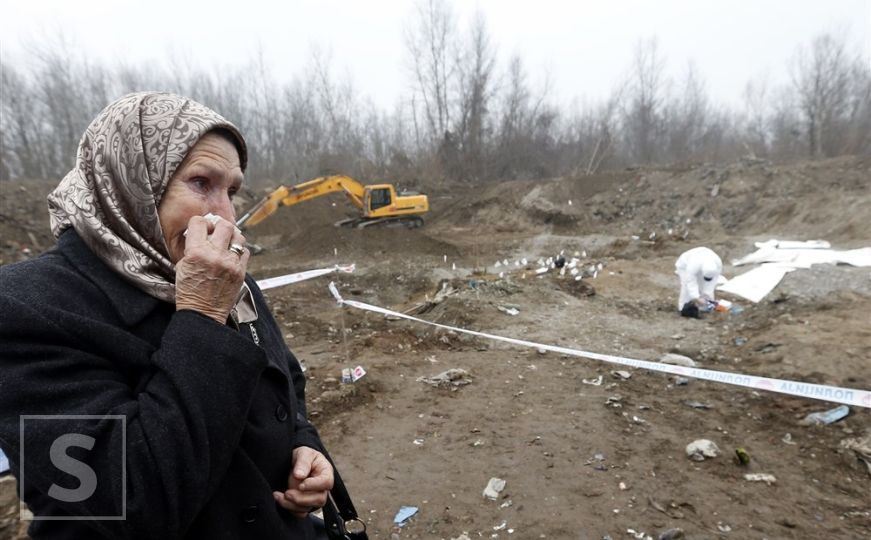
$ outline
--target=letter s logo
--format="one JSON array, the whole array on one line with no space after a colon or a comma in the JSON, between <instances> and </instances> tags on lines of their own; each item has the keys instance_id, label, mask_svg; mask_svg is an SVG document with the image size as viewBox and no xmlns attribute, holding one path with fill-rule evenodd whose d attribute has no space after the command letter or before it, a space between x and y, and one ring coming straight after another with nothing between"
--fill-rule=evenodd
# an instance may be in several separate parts
<instances>
[{"instance_id":1,"label":"letter s logo","mask_svg":"<svg viewBox=\"0 0 871 540\"><path fill-rule=\"evenodd\" d=\"M66 451L69 447L74 446L92 450L96 439L87 435L72 433L57 438L53 443L50 449L50 460L55 467L77 478L80 484L78 488L74 489L64 488L53 483L48 490L48 495L60 501L71 503L80 502L87 499L97 490L97 477L95 471L88 465L67 455Z\"/></svg>"}]
</instances>

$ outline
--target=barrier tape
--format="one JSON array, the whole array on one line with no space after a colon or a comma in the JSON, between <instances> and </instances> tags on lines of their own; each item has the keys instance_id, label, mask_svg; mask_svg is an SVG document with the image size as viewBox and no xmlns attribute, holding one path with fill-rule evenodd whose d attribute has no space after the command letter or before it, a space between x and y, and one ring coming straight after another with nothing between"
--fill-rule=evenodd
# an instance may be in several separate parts
<instances>
[{"instance_id":1,"label":"barrier tape","mask_svg":"<svg viewBox=\"0 0 871 540\"><path fill-rule=\"evenodd\" d=\"M433 322L365 303L342 298L332 281L328 288L339 304L363 310L400 318L470 335L527 347L534 348L616 364L744 387L754 389L862 407L871 408L871 391L847 388L762 377L690 367L678 366L590 352L550 345L474 331Z\"/></svg>"},{"instance_id":2,"label":"barrier tape","mask_svg":"<svg viewBox=\"0 0 871 540\"><path fill-rule=\"evenodd\" d=\"M258 286L261 290L265 290L318 277L327 274L335 272L351 273L355 271L355 264L349 265L336 265L332 267L305 271L297 273L284 275L260 280L256 282Z\"/></svg>"}]
</instances>

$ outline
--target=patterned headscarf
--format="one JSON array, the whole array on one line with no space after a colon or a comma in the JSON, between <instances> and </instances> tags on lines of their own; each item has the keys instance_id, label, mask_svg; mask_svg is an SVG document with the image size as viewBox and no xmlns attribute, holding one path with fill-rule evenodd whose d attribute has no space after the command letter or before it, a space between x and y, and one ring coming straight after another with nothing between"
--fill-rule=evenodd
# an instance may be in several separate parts
<instances>
[{"instance_id":1,"label":"patterned headscarf","mask_svg":"<svg viewBox=\"0 0 871 540\"><path fill-rule=\"evenodd\" d=\"M246 145L237 128L211 109L189 99L172 94L143 92L125 96L106 107L88 127L79 144L75 168L68 173L48 198L52 234L56 237L71 226L98 257L132 284L154 297L175 303L175 268L169 257L158 216L158 206L172 176L190 150L204 134L215 129L225 129L234 136L243 172L247 163Z\"/></svg>"}]
</instances>

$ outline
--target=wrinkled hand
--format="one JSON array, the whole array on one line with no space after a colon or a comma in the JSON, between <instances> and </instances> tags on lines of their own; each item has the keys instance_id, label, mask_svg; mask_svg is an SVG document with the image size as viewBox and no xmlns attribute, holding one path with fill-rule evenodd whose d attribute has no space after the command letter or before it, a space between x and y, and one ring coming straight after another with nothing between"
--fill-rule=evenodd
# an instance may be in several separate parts
<instances>
[{"instance_id":1,"label":"wrinkled hand","mask_svg":"<svg viewBox=\"0 0 871 540\"><path fill-rule=\"evenodd\" d=\"M246 249L241 256L229 250L230 243L245 245L245 238L236 230L234 225L222 219L214 225L201 216L195 216L189 219L184 256L176 266L176 310L189 309L197 311L224 325L236 301L244 279L250 252Z\"/></svg>"},{"instance_id":2,"label":"wrinkled hand","mask_svg":"<svg viewBox=\"0 0 871 540\"><path fill-rule=\"evenodd\" d=\"M292 465L293 469L288 479L288 489L284 492L273 491L273 497L280 506L298 517L303 518L310 512L322 507L326 503L328 493L332 489L334 480L332 466L323 454L309 447L299 447L293 450Z\"/></svg>"}]
</instances>

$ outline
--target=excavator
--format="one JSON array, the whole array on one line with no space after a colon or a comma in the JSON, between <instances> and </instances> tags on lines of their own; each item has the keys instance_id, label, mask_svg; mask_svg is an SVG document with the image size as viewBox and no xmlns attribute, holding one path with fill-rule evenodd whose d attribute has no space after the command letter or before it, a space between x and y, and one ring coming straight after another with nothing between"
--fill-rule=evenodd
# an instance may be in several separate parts
<instances>
[{"instance_id":1,"label":"excavator","mask_svg":"<svg viewBox=\"0 0 871 540\"><path fill-rule=\"evenodd\" d=\"M353 205L360 210L360 216L337 222L336 226L363 228L377 225L400 226L415 228L423 225L422 215L429 210L428 196L422 194L407 192L398 193L392 184L365 185L345 175L332 175L320 177L292 186L280 186L264 198L237 220L236 225L242 229L256 225L272 214L281 206L290 206L325 195L336 192L344 192Z\"/></svg>"}]
</instances>

